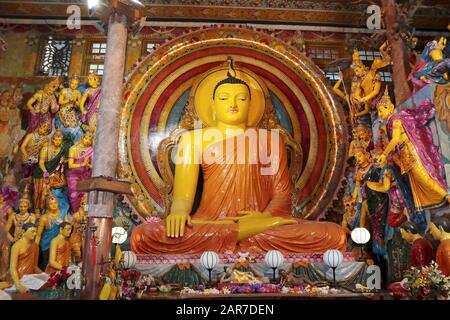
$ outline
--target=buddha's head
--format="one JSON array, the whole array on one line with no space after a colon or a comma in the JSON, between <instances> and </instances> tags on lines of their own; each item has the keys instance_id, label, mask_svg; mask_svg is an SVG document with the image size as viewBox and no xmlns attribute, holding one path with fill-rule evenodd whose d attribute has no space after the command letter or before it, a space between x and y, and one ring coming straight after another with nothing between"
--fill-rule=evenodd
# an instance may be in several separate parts
<instances>
[{"instance_id":1,"label":"buddha's head","mask_svg":"<svg viewBox=\"0 0 450 320\"><path fill-rule=\"evenodd\" d=\"M246 124L248 119L251 96L251 91L249 85L243 80L236 78L236 73L230 61L230 69L228 73L228 77L218 82L215 87L213 93L213 117L217 122L232 125L237 125Z\"/></svg>"},{"instance_id":2,"label":"buddha's head","mask_svg":"<svg viewBox=\"0 0 450 320\"><path fill-rule=\"evenodd\" d=\"M37 231L36 225L32 223L25 223L22 228L23 229L23 233L22 237L31 242L32 240L33 242L36 237Z\"/></svg>"},{"instance_id":3,"label":"buddha's head","mask_svg":"<svg viewBox=\"0 0 450 320\"><path fill-rule=\"evenodd\" d=\"M62 222L59 226L59 230L60 234L64 236L65 238L69 238L70 236L72 231L72 227L70 223L66 222Z\"/></svg>"},{"instance_id":4,"label":"buddha's head","mask_svg":"<svg viewBox=\"0 0 450 320\"><path fill-rule=\"evenodd\" d=\"M94 73L90 73L88 76L88 82L89 86L93 88L97 88L100 82L99 76L98 75Z\"/></svg>"},{"instance_id":5,"label":"buddha's head","mask_svg":"<svg viewBox=\"0 0 450 320\"><path fill-rule=\"evenodd\" d=\"M58 129L59 130L56 130L52 137L52 144L56 147L58 147L62 145L63 140L64 136L62 130Z\"/></svg>"},{"instance_id":6,"label":"buddha's head","mask_svg":"<svg viewBox=\"0 0 450 320\"><path fill-rule=\"evenodd\" d=\"M86 147L92 146L93 142L93 134L89 131L88 131L84 133L80 141L81 141L81 144Z\"/></svg>"},{"instance_id":7,"label":"buddha's head","mask_svg":"<svg viewBox=\"0 0 450 320\"><path fill-rule=\"evenodd\" d=\"M25 198L21 198L19 201L18 205L19 213L23 214L27 213L31 205L31 203L29 199Z\"/></svg>"},{"instance_id":8,"label":"buddha's head","mask_svg":"<svg viewBox=\"0 0 450 320\"><path fill-rule=\"evenodd\" d=\"M75 90L78 88L79 83L79 79L77 75L75 75L71 77L69 83L70 89Z\"/></svg>"},{"instance_id":9,"label":"buddha's head","mask_svg":"<svg viewBox=\"0 0 450 320\"><path fill-rule=\"evenodd\" d=\"M51 126L49 121L48 121L41 123L37 129L37 133L41 136L45 136L49 134L50 132Z\"/></svg>"},{"instance_id":10,"label":"buddha's head","mask_svg":"<svg viewBox=\"0 0 450 320\"><path fill-rule=\"evenodd\" d=\"M388 92L388 88L386 87L383 97L381 98L377 104L377 108L378 114L382 120L387 120L395 111L395 107L391 100L391 99Z\"/></svg>"},{"instance_id":11,"label":"buddha's head","mask_svg":"<svg viewBox=\"0 0 450 320\"><path fill-rule=\"evenodd\" d=\"M58 209L58 199L52 195L50 195L47 199L47 209L54 211Z\"/></svg>"}]
</instances>

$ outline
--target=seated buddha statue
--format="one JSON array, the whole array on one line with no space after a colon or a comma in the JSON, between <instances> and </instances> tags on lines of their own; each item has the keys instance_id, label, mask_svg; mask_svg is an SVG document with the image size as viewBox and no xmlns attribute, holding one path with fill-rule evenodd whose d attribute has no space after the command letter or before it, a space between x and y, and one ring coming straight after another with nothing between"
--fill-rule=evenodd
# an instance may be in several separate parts
<instances>
[{"instance_id":1,"label":"seated buddha statue","mask_svg":"<svg viewBox=\"0 0 450 320\"><path fill-rule=\"evenodd\" d=\"M320 253L332 248L344 251L346 247L346 235L341 226L333 223L299 220L291 216L291 181L289 173L287 152L285 144L276 130L267 130L256 127L265 109L265 99L260 82L243 69L236 71L230 61L229 67L209 73L201 79L193 95L196 112L205 127L185 132L181 137L177 146L172 202L170 212L164 221L149 221L136 227L131 236L131 247L136 254L197 254L209 250L221 253L238 252L264 253L269 250L279 250L285 253ZM192 213L200 169L203 173L203 185L199 209Z\"/></svg>"}]
</instances>

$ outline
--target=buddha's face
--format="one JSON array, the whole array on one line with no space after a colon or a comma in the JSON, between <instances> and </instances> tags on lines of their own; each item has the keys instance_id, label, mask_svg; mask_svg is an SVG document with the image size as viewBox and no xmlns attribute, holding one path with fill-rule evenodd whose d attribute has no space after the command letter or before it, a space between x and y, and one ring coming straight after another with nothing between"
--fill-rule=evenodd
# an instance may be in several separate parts
<instances>
[{"instance_id":1,"label":"buddha's face","mask_svg":"<svg viewBox=\"0 0 450 320\"><path fill-rule=\"evenodd\" d=\"M389 103L383 103L378 105L377 107L378 113L381 119L383 120L387 120L393 112L394 108L393 104L388 102Z\"/></svg>"},{"instance_id":2,"label":"buddha's face","mask_svg":"<svg viewBox=\"0 0 450 320\"><path fill-rule=\"evenodd\" d=\"M33 241L36 237L37 231L36 227L30 227L32 228L28 228L23 235L23 237L29 241Z\"/></svg>"},{"instance_id":3,"label":"buddha's face","mask_svg":"<svg viewBox=\"0 0 450 320\"><path fill-rule=\"evenodd\" d=\"M239 125L247 122L249 112L250 100L250 95L247 86L240 84L223 84L218 87L216 91L213 108L215 113L215 117L218 122L220 122L232 125Z\"/></svg>"},{"instance_id":4,"label":"buddha's face","mask_svg":"<svg viewBox=\"0 0 450 320\"><path fill-rule=\"evenodd\" d=\"M22 200L20 200L18 205L19 211L22 214L27 213L29 209L29 205L30 206L28 201Z\"/></svg>"},{"instance_id":5,"label":"buddha's face","mask_svg":"<svg viewBox=\"0 0 450 320\"><path fill-rule=\"evenodd\" d=\"M77 79L72 79L69 84L71 89L74 90L76 90L78 86L79 82Z\"/></svg>"},{"instance_id":6,"label":"buddha's face","mask_svg":"<svg viewBox=\"0 0 450 320\"><path fill-rule=\"evenodd\" d=\"M65 228L60 229L61 234L65 237L67 238L70 237L71 232L72 230L72 226L69 224L68 224L63 227Z\"/></svg>"},{"instance_id":7,"label":"buddha's face","mask_svg":"<svg viewBox=\"0 0 450 320\"><path fill-rule=\"evenodd\" d=\"M93 139L92 135L88 134L84 135L83 134L81 141L84 146L91 146L92 144Z\"/></svg>"},{"instance_id":8,"label":"buddha's face","mask_svg":"<svg viewBox=\"0 0 450 320\"><path fill-rule=\"evenodd\" d=\"M57 210L58 208L58 200L55 198L50 198L48 201L47 205L48 209L53 210Z\"/></svg>"},{"instance_id":9,"label":"buddha's face","mask_svg":"<svg viewBox=\"0 0 450 320\"><path fill-rule=\"evenodd\" d=\"M55 147L58 147L62 145L63 137L59 135L56 135L52 137L52 142Z\"/></svg>"},{"instance_id":10,"label":"buddha's face","mask_svg":"<svg viewBox=\"0 0 450 320\"><path fill-rule=\"evenodd\" d=\"M89 86L94 88L98 87L99 83L99 78L97 76L93 75L89 75L88 78L88 82Z\"/></svg>"}]
</instances>

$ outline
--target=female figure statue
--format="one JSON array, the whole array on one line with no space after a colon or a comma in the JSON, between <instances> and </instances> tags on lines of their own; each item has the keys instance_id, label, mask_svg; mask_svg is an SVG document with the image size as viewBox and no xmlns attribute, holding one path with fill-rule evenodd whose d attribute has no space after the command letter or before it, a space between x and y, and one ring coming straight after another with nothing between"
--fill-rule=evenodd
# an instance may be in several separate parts
<instances>
[{"instance_id":1,"label":"female figure statue","mask_svg":"<svg viewBox=\"0 0 450 320\"><path fill-rule=\"evenodd\" d=\"M67 212L69 208L69 204L67 196L63 188L66 186L66 182L63 170L64 170L64 164L70 144L69 139L65 139L62 131L58 129L53 134L48 145L44 146L40 151L39 156L39 163L34 169L34 191L33 196L35 213L39 213L45 206L45 198L49 190L58 200L60 210Z\"/></svg>"},{"instance_id":2,"label":"female figure statue","mask_svg":"<svg viewBox=\"0 0 450 320\"><path fill-rule=\"evenodd\" d=\"M30 212L31 204L30 200L26 198L20 198L18 206L19 212L12 215L9 217L6 227L7 232L12 231L12 227L14 227L13 240L16 241L22 237L24 231L23 226L27 223L35 223L36 219L34 215Z\"/></svg>"},{"instance_id":3,"label":"female figure statue","mask_svg":"<svg viewBox=\"0 0 450 320\"><path fill-rule=\"evenodd\" d=\"M88 82L89 86L84 93L81 99L80 105L80 109L82 113L81 120L83 124L87 126L89 131L95 132L96 128L98 109L99 111L100 98L101 88L99 87L100 81L99 76L93 72L88 75Z\"/></svg>"},{"instance_id":4,"label":"female figure statue","mask_svg":"<svg viewBox=\"0 0 450 320\"><path fill-rule=\"evenodd\" d=\"M48 195L46 209L44 213L41 217L37 231L36 242L40 247L40 258L39 265L43 270L47 266L49 258L49 254L50 244L53 239L58 235L59 231L59 225L65 221L69 221L67 214L59 210L57 198L50 194Z\"/></svg>"},{"instance_id":5,"label":"female figure statue","mask_svg":"<svg viewBox=\"0 0 450 320\"><path fill-rule=\"evenodd\" d=\"M22 161L23 170L23 174L24 178L31 177L34 167L38 163L40 150L48 143L48 136L51 130L51 125L49 121L40 124L38 128L34 131L26 135L20 147L22 155L23 163Z\"/></svg>"},{"instance_id":6,"label":"female figure statue","mask_svg":"<svg viewBox=\"0 0 450 320\"><path fill-rule=\"evenodd\" d=\"M77 187L77 182L82 179L91 177L92 167L93 149L92 145L93 141L93 136L91 132L86 132L82 137L80 141L74 145L69 150L69 156L67 176L67 180L70 204L72 212L77 212L79 209L81 200L83 197L84 193L76 191Z\"/></svg>"},{"instance_id":7,"label":"female figure statue","mask_svg":"<svg viewBox=\"0 0 450 320\"><path fill-rule=\"evenodd\" d=\"M264 111L264 101L261 84L241 71L239 78L231 63L228 70L222 69L203 78L201 87L197 88L197 113L210 127L186 132L178 144L178 156L176 160L173 200L170 213L166 219L165 223L151 222L139 225L133 231L131 238L132 250L137 253L146 254L168 254L178 252L186 254L200 253L206 250L213 250L217 252L236 251L262 253L274 248L285 252L323 252L331 248L345 250L346 244L345 232L339 225L327 222L305 221L291 217L291 185L288 167L286 146L277 132L255 128ZM200 163L204 176L202 196L198 210L191 216L200 168ZM270 165L262 165L260 154L271 154ZM252 142L244 142L248 137Z\"/></svg>"},{"instance_id":8,"label":"female figure statue","mask_svg":"<svg viewBox=\"0 0 450 320\"><path fill-rule=\"evenodd\" d=\"M52 120L52 115L58 111L58 105L55 93L61 83L58 77L44 86L44 90L39 90L29 99L27 103L27 107L30 113L30 116L27 129L27 133L33 132L40 124L44 122L48 122Z\"/></svg>"},{"instance_id":9,"label":"female figure statue","mask_svg":"<svg viewBox=\"0 0 450 320\"><path fill-rule=\"evenodd\" d=\"M416 107L411 109L406 108L397 113L393 104L386 90L384 95L377 105L378 113L381 119L387 122L387 131L390 141L382 153L378 158L378 162L382 166L386 165L387 157L394 151L398 155L399 163L401 170L401 174L407 174L410 182L413 196L415 209L421 211L425 208L436 207L442 205L447 199L447 185L445 180L443 167L440 155L438 149L433 142L431 131L426 125L429 120L433 119L435 110L433 104L428 100L426 100Z\"/></svg>"},{"instance_id":10,"label":"female figure statue","mask_svg":"<svg viewBox=\"0 0 450 320\"><path fill-rule=\"evenodd\" d=\"M60 92L59 100L60 108L58 112L55 124L57 128L61 128L64 134L65 135L69 135L74 143L78 142L81 137L82 133L77 113L80 103L81 98L81 94L78 88L79 81L77 76L73 76L69 82L69 88L65 88Z\"/></svg>"}]
</instances>

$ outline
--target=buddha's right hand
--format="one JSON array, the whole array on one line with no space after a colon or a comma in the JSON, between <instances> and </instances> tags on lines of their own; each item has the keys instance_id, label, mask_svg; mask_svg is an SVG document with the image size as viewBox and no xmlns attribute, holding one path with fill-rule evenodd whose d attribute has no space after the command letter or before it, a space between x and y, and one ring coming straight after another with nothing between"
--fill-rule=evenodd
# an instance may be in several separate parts
<instances>
[{"instance_id":1,"label":"buddha's right hand","mask_svg":"<svg viewBox=\"0 0 450 320\"><path fill-rule=\"evenodd\" d=\"M184 234L186 223L190 225L191 223L191 218L189 214L185 212L180 212L176 211L169 214L166 219L166 225L167 237L177 238L180 237L184 236Z\"/></svg>"}]
</instances>

